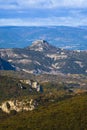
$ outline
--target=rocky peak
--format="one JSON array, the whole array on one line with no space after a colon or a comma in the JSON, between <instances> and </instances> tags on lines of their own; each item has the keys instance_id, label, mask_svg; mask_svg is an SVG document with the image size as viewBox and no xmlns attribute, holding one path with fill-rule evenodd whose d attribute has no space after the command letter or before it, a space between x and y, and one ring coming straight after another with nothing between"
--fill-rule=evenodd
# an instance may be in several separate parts
<instances>
[{"instance_id":1,"label":"rocky peak","mask_svg":"<svg viewBox=\"0 0 87 130\"><path fill-rule=\"evenodd\" d=\"M33 42L32 45L33 46L40 46L40 45L44 46L48 46L48 42L44 40L37 40Z\"/></svg>"},{"instance_id":2,"label":"rocky peak","mask_svg":"<svg viewBox=\"0 0 87 130\"><path fill-rule=\"evenodd\" d=\"M45 50L49 50L51 46L52 45L48 45L50 44L46 41L44 40L37 40L35 41L34 41L30 47L31 50L41 51Z\"/></svg>"}]
</instances>

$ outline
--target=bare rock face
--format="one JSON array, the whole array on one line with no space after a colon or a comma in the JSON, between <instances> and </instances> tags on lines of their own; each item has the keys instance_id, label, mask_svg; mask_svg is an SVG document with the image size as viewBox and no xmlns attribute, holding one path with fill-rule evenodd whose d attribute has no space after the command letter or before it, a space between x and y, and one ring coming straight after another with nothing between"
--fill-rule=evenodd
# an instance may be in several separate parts
<instances>
[{"instance_id":1,"label":"bare rock face","mask_svg":"<svg viewBox=\"0 0 87 130\"><path fill-rule=\"evenodd\" d=\"M49 45L47 41L43 40L37 40L33 42L30 48L32 50L39 51L48 50L50 45Z\"/></svg>"},{"instance_id":2,"label":"bare rock face","mask_svg":"<svg viewBox=\"0 0 87 130\"><path fill-rule=\"evenodd\" d=\"M26 84L30 85L32 89L34 89L38 92L42 92L43 90L41 86L37 81L29 80L20 80L21 82Z\"/></svg>"},{"instance_id":3,"label":"bare rock face","mask_svg":"<svg viewBox=\"0 0 87 130\"><path fill-rule=\"evenodd\" d=\"M36 89L37 92L41 92L41 87L39 83L35 81L34 80L31 84L32 88Z\"/></svg>"},{"instance_id":4,"label":"bare rock face","mask_svg":"<svg viewBox=\"0 0 87 130\"><path fill-rule=\"evenodd\" d=\"M30 111L34 110L37 106L38 105L36 101L32 99L30 101L28 100L24 101L12 100L5 101L1 104L0 108L1 108L3 112L8 113L9 113L13 110L17 111L15 112L26 111Z\"/></svg>"}]
</instances>

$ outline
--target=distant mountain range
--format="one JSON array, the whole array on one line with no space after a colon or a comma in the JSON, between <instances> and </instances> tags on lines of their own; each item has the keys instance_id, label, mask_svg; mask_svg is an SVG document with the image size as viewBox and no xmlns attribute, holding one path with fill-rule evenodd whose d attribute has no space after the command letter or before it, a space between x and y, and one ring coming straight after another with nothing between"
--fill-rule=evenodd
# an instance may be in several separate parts
<instances>
[{"instance_id":1,"label":"distant mountain range","mask_svg":"<svg viewBox=\"0 0 87 130\"><path fill-rule=\"evenodd\" d=\"M54 46L53 46L46 41L44 40L37 40L32 43L32 45L25 48L19 49L21 48L7 49L0 49L0 52L1 58L7 61L18 71L24 71L28 73L40 74L44 73L55 74L61 73L68 74L68 73L75 74L87 74L87 51L76 51L61 49Z\"/></svg>"},{"instance_id":2,"label":"distant mountain range","mask_svg":"<svg viewBox=\"0 0 87 130\"><path fill-rule=\"evenodd\" d=\"M72 50L87 50L87 28L86 26L76 27L57 26L40 27L21 27L10 26L6 27L0 27L0 48L21 48L25 47L29 45L31 45L32 42L38 39L41 39L46 40L52 45L62 48L64 48Z\"/></svg>"}]
</instances>

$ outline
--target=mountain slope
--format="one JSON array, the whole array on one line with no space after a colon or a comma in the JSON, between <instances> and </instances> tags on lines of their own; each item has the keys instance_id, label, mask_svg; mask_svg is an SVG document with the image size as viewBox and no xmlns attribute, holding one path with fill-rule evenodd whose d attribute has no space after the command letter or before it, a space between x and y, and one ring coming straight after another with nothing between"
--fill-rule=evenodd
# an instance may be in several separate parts
<instances>
[{"instance_id":1,"label":"mountain slope","mask_svg":"<svg viewBox=\"0 0 87 130\"><path fill-rule=\"evenodd\" d=\"M4 130L4 127L7 130L11 130L9 129L15 130L19 130L19 129L23 130L27 129L25 130L54 130L52 129L57 130L86 130L87 128L87 110L86 112L87 106L87 93L86 95L82 95L74 97L70 99L55 103L51 104L48 105L37 109L37 110L30 112L26 112L20 113L12 117L12 116L6 119L2 120L1 119L0 128L2 130Z\"/></svg>"},{"instance_id":2,"label":"mountain slope","mask_svg":"<svg viewBox=\"0 0 87 130\"><path fill-rule=\"evenodd\" d=\"M0 104L2 100L3 101L4 101L17 98L17 99L22 97L23 100L24 96L28 97L29 99L31 96L34 97L31 95L37 95L42 92L43 92L43 89L38 82L33 79L32 80L28 79L29 80L24 80L7 76L1 76L0 74Z\"/></svg>"},{"instance_id":3,"label":"mountain slope","mask_svg":"<svg viewBox=\"0 0 87 130\"><path fill-rule=\"evenodd\" d=\"M47 73L56 74L61 73L82 74L87 74L87 51L72 51L59 48L55 47L51 45L46 41L42 40L37 40L32 43L32 45L22 49L17 48L11 49L0 49L0 53L1 57L9 62L16 67L16 70L20 71L20 70L24 71L28 73Z\"/></svg>"},{"instance_id":4,"label":"mountain slope","mask_svg":"<svg viewBox=\"0 0 87 130\"><path fill-rule=\"evenodd\" d=\"M0 59L0 70L15 70L15 67L14 67L8 62L1 58Z\"/></svg>"}]
</instances>

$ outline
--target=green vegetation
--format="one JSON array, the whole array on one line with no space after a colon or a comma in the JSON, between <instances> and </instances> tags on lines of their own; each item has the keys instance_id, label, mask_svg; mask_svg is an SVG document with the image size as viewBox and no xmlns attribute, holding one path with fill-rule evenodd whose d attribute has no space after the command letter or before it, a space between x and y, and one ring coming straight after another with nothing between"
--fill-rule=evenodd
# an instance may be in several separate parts
<instances>
[{"instance_id":1,"label":"green vegetation","mask_svg":"<svg viewBox=\"0 0 87 130\"><path fill-rule=\"evenodd\" d=\"M0 102L1 102L8 99L10 99L14 98L12 99L17 98L24 98L26 95L28 98L31 97L33 95L37 95L38 94L34 89L32 90L31 86L28 85L20 82L21 81L15 78L13 78L6 76L0 76ZM21 88L22 87L24 88Z\"/></svg>"},{"instance_id":2,"label":"green vegetation","mask_svg":"<svg viewBox=\"0 0 87 130\"><path fill-rule=\"evenodd\" d=\"M74 97L70 99L68 99L64 101L53 103L43 107L41 107L36 110L29 112L22 112L17 114L13 116L14 115L7 116L9 117L2 119L4 120L0 120L0 130L33 130L87 130L87 94L82 94L82 95Z\"/></svg>"},{"instance_id":3,"label":"green vegetation","mask_svg":"<svg viewBox=\"0 0 87 130\"><path fill-rule=\"evenodd\" d=\"M12 78L7 76L0 76L0 102L3 102L1 101L17 98L18 100L18 98L22 99L25 98L29 98L27 99L33 98L37 100L39 100L37 101L41 104L48 102L56 101L65 99L66 98L70 98L68 97L72 96L73 93L68 92L68 88L67 87L64 83L60 82L62 83L57 83L53 82L55 83L49 82L45 83L41 83L41 87L42 86L44 90L43 93L39 93L37 92L28 85L20 82L20 80L16 78ZM24 88L21 88L22 87Z\"/></svg>"},{"instance_id":4,"label":"green vegetation","mask_svg":"<svg viewBox=\"0 0 87 130\"><path fill-rule=\"evenodd\" d=\"M38 93L33 90L32 93L30 90L29 92L30 86L20 82L21 76L18 80L18 78L11 78L11 76L9 72L9 77L7 76L0 76L0 103L8 99L13 99L15 98L21 100L27 99L31 99L31 98L35 99L38 104L38 106L35 110L26 112L25 111L17 113L15 110L12 110L10 114L3 113L1 109L0 110L0 130L87 130L87 94L85 90L85 94L79 87L79 90L82 92L75 93L76 89L78 89L78 82L75 85L75 79L73 84L73 82L68 83L60 82L61 78L59 79L59 83L56 79L56 82L53 82L54 80L50 82L41 82L41 87L42 85L44 90L43 93ZM24 86L24 89L21 89L20 85ZM7 104L8 108L10 107L9 104ZM75 87L74 89L74 86L77 86L77 88ZM69 91L69 90L73 90L74 91ZM39 75L38 78L39 79L40 79ZM68 81L70 80L68 79L67 79ZM25 88L26 86L26 90Z\"/></svg>"}]
</instances>

